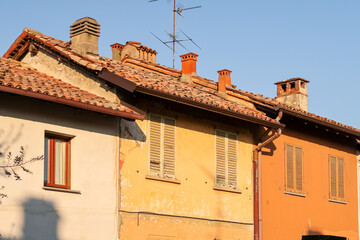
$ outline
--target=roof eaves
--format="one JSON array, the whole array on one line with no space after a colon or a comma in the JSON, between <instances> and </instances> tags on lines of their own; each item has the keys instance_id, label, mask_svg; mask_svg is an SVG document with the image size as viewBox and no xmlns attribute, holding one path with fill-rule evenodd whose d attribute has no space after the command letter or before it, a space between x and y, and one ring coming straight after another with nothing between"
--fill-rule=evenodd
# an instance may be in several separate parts
<instances>
[{"instance_id":1,"label":"roof eaves","mask_svg":"<svg viewBox=\"0 0 360 240\"><path fill-rule=\"evenodd\" d=\"M71 106L74 107L92 111L106 114L116 116L132 119L137 119L141 120L145 119L145 115L143 114L124 112L98 106L87 103L79 102L63 98L48 95L36 92L29 91L21 89L0 85L0 91L30 97L39 99L53 102Z\"/></svg>"},{"instance_id":2,"label":"roof eaves","mask_svg":"<svg viewBox=\"0 0 360 240\"><path fill-rule=\"evenodd\" d=\"M270 121L258 118L259 117L251 116L247 115L228 110L213 106L203 103L192 100L187 99L170 94L161 92L144 87L140 86L136 86L136 91L164 99L181 103L190 106L217 113L228 116L247 121L259 124L265 126L273 128L284 128L285 126L284 124L277 122Z\"/></svg>"},{"instance_id":3,"label":"roof eaves","mask_svg":"<svg viewBox=\"0 0 360 240\"><path fill-rule=\"evenodd\" d=\"M277 108L280 110L280 109L286 114L303 119L309 121L309 122L313 122L320 125L337 130L342 132L348 134L358 137L360 137L360 131L358 130L345 127L331 123L318 119L314 117L303 114L297 111L292 110L282 107Z\"/></svg>"},{"instance_id":4,"label":"roof eaves","mask_svg":"<svg viewBox=\"0 0 360 240\"><path fill-rule=\"evenodd\" d=\"M23 31L20 36L16 39L7 51L3 56L4 58L8 58L13 51L15 51L19 44L24 40L27 35L28 37L28 33L24 31Z\"/></svg>"}]
</instances>

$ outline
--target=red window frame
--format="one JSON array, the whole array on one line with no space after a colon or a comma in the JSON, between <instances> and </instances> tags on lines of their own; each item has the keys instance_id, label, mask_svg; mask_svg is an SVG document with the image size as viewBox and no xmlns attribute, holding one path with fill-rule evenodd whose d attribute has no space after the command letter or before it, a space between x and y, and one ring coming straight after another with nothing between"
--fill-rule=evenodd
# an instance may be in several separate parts
<instances>
[{"instance_id":1,"label":"red window frame","mask_svg":"<svg viewBox=\"0 0 360 240\"><path fill-rule=\"evenodd\" d=\"M70 173L71 151L71 140L67 138L46 135L45 138L49 139L48 157L49 158L44 160L49 162L48 163L48 177L47 182L44 183L45 186L60 188L70 189L70 182L71 184L70 177ZM63 185L55 184L55 140L58 139L64 141L66 145L65 153L65 184Z\"/></svg>"}]
</instances>

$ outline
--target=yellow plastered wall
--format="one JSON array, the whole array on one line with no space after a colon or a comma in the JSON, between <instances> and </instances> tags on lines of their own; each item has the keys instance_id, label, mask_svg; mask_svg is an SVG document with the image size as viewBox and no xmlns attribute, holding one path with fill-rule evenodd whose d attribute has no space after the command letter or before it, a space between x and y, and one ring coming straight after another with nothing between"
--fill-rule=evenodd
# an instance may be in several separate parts
<instances>
[{"instance_id":1,"label":"yellow plastered wall","mask_svg":"<svg viewBox=\"0 0 360 240\"><path fill-rule=\"evenodd\" d=\"M149 120L137 121L138 125L147 138L145 142L121 139L121 155L124 162L121 172L121 197L120 212L121 218L120 239L253 239L253 209L252 186L252 152L253 146L251 125L244 123L235 126L221 125L213 121L198 119L182 114L176 114L176 179L180 182L177 183L148 179L149 163ZM238 188L242 193L214 190L215 182L215 129L222 129L238 133L238 162L237 166Z\"/></svg>"}]
</instances>

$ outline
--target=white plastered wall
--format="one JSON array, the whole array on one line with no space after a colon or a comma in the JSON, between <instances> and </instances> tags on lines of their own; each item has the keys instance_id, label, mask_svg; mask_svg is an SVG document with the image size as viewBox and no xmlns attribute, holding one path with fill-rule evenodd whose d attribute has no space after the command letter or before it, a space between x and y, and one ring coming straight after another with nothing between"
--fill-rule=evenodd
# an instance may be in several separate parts
<instances>
[{"instance_id":1,"label":"white plastered wall","mask_svg":"<svg viewBox=\"0 0 360 240\"><path fill-rule=\"evenodd\" d=\"M0 206L0 238L9 239L34 239L38 240L47 239L117 239L116 204L116 174L118 154L118 133L119 119L114 117L33 99L0 92L0 151L0 163L5 165L7 156L11 152L13 156L19 154L20 146L24 147L25 159L36 157L44 154L44 131L52 131L75 136L71 143L71 190L80 190L81 194L43 190L44 161L38 161L25 166L34 173L30 174L17 169L22 181L17 181L12 177L7 177L0 168L0 186L6 187L0 191L8 195Z\"/></svg>"}]
</instances>

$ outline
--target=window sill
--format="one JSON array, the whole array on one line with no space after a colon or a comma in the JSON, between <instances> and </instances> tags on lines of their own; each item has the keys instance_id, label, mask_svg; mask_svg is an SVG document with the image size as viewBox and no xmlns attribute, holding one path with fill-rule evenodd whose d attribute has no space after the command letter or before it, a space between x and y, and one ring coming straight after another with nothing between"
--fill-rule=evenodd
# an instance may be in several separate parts
<instances>
[{"instance_id":1,"label":"window sill","mask_svg":"<svg viewBox=\"0 0 360 240\"><path fill-rule=\"evenodd\" d=\"M213 189L217 191L221 191L234 193L241 194L242 192L241 190L228 188L224 187L222 187L214 186Z\"/></svg>"},{"instance_id":2,"label":"window sill","mask_svg":"<svg viewBox=\"0 0 360 240\"><path fill-rule=\"evenodd\" d=\"M172 179L168 178L159 177L148 175L146 175L145 179L146 177L146 179L159 181L171 183L178 184L180 184L180 181L176 179Z\"/></svg>"},{"instance_id":3,"label":"window sill","mask_svg":"<svg viewBox=\"0 0 360 240\"><path fill-rule=\"evenodd\" d=\"M47 186L45 186L41 187L45 190L53 191L64 192L77 194L81 194L81 192L77 190L66 189L62 188L51 187Z\"/></svg>"},{"instance_id":4,"label":"window sill","mask_svg":"<svg viewBox=\"0 0 360 240\"><path fill-rule=\"evenodd\" d=\"M306 195L301 193L292 192L288 191L284 191L285 194L296 196L302 197L306 197Z\"/></svg>"},{"instance_id":5,"label":"window sill","mask_svg":"<svg viewBox=\"0 0 360 240\"><path fill-rule=\"evenodd\" d=\"M329 202L331 202L343 204L347 204L347 202L339 200L333 199L328 199Z\"/></svg>"}]
</instances>

